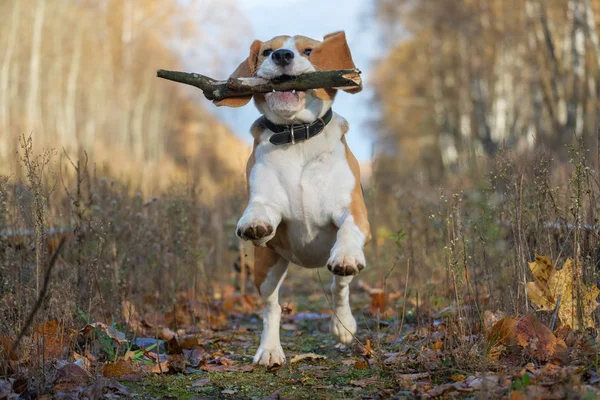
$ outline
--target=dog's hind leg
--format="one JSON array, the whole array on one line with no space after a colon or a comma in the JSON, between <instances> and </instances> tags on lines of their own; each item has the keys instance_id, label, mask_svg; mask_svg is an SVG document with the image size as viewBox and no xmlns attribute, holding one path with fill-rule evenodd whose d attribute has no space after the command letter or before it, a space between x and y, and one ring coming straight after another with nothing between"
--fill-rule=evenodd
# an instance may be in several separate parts
<instances>
[{"instance_id":1,"label":"dog's hind leg","mask_svg":"<svg viewBox=\"0 0 600 400\"><path fill-rule=\"evenodd\" d=\"M331 332L338 341L345 344L349 344L352 340L357 329L357 324L355 319L352 314L349 302L349 286L354 276L344 276L334 275L331 287L334 312L331 323Z\"/></svg>"},{"instance_id":2,"label":"dog's hind leg","mask_svg":"<svg viewBox=\"0 0 600 400\"><path fill-rule=\"evenodd\" d=\"M276 364L282 365L285 361L285 355L280 342L280 329L281 307L279 303L279 289L286 275L289 263L270 248L255 247L255 262L254 271L255 283L265 304L263 316L263 329L259 348L253 359L254 363L269 366Z\"/></svg>"}]
</instances>

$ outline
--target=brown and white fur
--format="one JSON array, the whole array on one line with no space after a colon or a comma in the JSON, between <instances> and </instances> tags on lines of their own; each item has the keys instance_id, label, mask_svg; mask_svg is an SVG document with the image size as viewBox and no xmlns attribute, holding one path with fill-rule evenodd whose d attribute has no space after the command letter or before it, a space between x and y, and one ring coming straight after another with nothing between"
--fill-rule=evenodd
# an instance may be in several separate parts
<instances>
[{"instance_id":1,"label":"brown and white fur","mask_svg":"<svg viewBox=\"0 0 600 400\"><path fill-rule=\"evenodd\" d=\"M279 335L281 310L278 298L279 289L291 263L308 268L318 268L326 265L334 275L331 287L334 311L330 328L336 339L345 344L351 343L357 326L349 305L349 285L353 278L366 264L363 248L370 238L370 229L360 181L359 164L349 148L344 136L349 127L345 119L334 113L333 118L321 133L306 141L276 146L268 142L272 133L257 120L251 129L254 139L254 149L247 163L247 176L249 187L249 203L237 225L237 235L243 239L252 241L255 246L254 281L265 303L261 341L253 362L269 366L286 362ZM237 77L259 76L270 79L284 75L294 76L315 71L355 68L343 31L325 36L322 42L301 36L278 36L266 42L256 41L252 44L249 57L231 75ZM254 96L256 106L265 117L276 124L309 123L323 116L332 105L336 92L332 89L316 89L303 92L275 92ZM294 56L283 65L274 61L273 50L288 49ZM221 100L215 104L236 107L247 104L252 96Z\"/></svg>"}]
</instances>

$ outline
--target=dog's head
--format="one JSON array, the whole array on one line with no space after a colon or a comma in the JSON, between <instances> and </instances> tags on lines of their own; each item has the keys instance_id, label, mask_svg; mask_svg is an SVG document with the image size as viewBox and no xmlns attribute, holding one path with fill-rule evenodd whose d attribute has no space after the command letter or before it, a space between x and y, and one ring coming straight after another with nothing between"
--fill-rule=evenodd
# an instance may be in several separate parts
<instances>
[{"instance_id":1,"label":"dog's head","mask_svg":"<svg viewBox=\"0 0 600 400\"><path fill-rule=\"evenodd\" d=\"M325 36L322 42L303 36L278 36L268 41L264 42L257 40L251 45L249 57L238 66L230 77L247 77L256 76L268 79L273 79L285 76L297 76L302 74L316 71L350 69L355 68L344 32L336 32ZM313 89L306 91L273 92L254 96L257 107L261 113L274 123L285 124L292 122L312 122L321 116L330 108L336 93L336 89ZM218 101L214 104L235 107L239 107L247 104L253 96L242 96ZM353 88L346 91L352 93L360 92L361 88Z\"/></svg>"}]
</instances>

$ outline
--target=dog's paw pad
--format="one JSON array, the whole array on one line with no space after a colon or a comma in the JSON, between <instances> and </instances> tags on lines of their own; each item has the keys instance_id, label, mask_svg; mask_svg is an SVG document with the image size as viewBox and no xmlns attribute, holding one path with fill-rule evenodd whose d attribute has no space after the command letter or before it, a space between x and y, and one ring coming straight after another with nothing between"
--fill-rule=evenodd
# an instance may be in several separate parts
<instances>
[{"instance_id":1,"label":"dog's paw pad","mask_svg":"<svg viewBox=\"0 0 600 400\"><path fill-rule=\"evenodd\" d=\"M276 365L282 366L285 362L285 355L281 346L273 348L264 348L260 347L254 357L253 362L257 364L272 367Z\"/></svg>"},{"instance_id":2,"label":"dog's paw pad","mask_svg":"<svg viewBox=\"0 0 600 400\"><path fill-rule=\"evenodd\" d=\"M327 266L329 270L334 274L340 276L346 276L355 275L359 273L365 266L361 264L328 264Z\"/></svg>"},{"instance_id":3,"label":"dog's paw pad","mask_svg":"<svg viewBox=\"0 0 600 400\"><path fill-rule=\"evenodd\" d=\"M272 226L268 223L261 221L252 221L251 223L244 225L238 227L236 232L238 236L242 239L246 240L257 241L268 237L272 235L274 230Z\"/></svg>"},{"instance_id":4,"label":"dog's paw pad","mask_svg":"<svg viewBox=\"0 0 600 400\"><path fill-rule=\"evenodd\" d=\"M344 276L357 275L365 266L364 255L359 255L355 256L335 256L331 257L327 264L327 268L335 275Z\"/></svg>"}]
</instances>

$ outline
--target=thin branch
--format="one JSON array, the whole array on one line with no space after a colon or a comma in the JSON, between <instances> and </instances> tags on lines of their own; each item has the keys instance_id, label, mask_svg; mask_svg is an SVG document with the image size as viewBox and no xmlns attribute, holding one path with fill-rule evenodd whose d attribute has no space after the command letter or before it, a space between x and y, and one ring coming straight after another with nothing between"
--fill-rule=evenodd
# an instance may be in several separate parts
<instances>
[{"instance_id":1,"label":"thin branch","mask_svg":"<svg viewBox=\"0 0 600 400\"><path fill-rule=\"evenodd\" d=\"M46 269L44 278L43 285L39 293L38 298L18 336L11 348L16 351L22 339L32 323L35 316L39 310L46 296L46 293L48 289L51 276L51 273L60 253L65 242L67 238L62 237L57 247L53 253L49 261L48 265Z\"/></svg>"},{"instance_id":2,"label":"thin branch","mask_svg":"<svg viewBox=\"0 0 600 400\"><path fill-rule=\"evenodd\" d=\"M321 71L291 77L279 78L275 80L268 80L256 77L244 78L230 78L224 81L219 81L209 77L195 73L189 73L177 71L157 70L157 77L193 86L203 90L205 97L210 100L221 100L226 98L243 96L260 93L266 93L274 91L305 90L321 88L362 88L362 81L359 69L347 69L349 70Z\"/></svg>"},{"instance_id":3,"label":"thin branch","mask_svg":"<svg viewBox=\"0 0 600 400\"><path fill-rule=\"evenodd\" d=\"M554 328L555 326L558 313L561 303L561 295L559 295L556 301L555 309L554 310L552 315L551 322L549 327L551 331L554 331Z\"/></svg>"}]
</instances>

